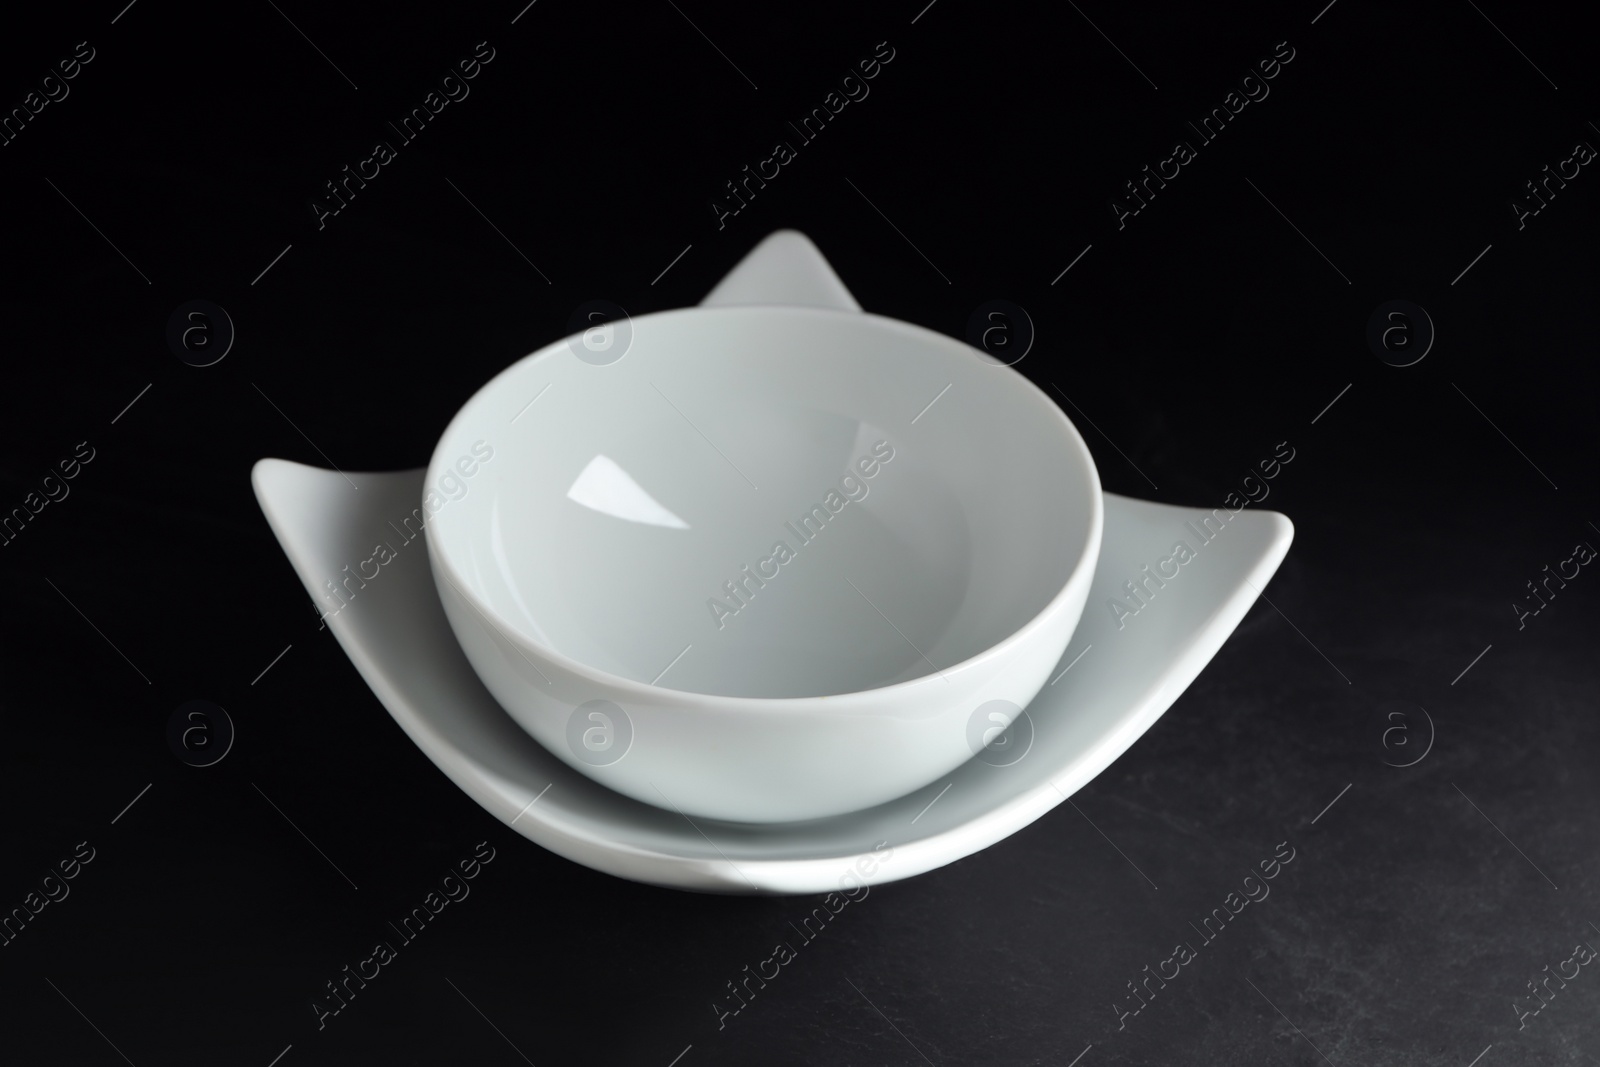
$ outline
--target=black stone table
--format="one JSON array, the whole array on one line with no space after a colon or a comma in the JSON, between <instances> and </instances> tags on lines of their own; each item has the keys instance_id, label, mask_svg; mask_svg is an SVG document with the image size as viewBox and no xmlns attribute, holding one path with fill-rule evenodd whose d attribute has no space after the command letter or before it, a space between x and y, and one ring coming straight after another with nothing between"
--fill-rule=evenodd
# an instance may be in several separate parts
<instances>
[{"instance_id":1,"label":"black stone table","mask_svg":"<svg viewBox=\"0 0 1600 1067\"><path fill-rule=\"evenodd\" d=\"M1493 5L978 5L949 0L880 5L564 4L200 6L119 0L14 14L3 38L0 434L0 813L0 1045L7 1063L139 1064L1077 1064L1536 1065L1592 1063L1600 1046L1599 772L1600 508L1596 501L1594 67L1577 13ZM576 307L606 299L636 315L697 302L761 237L783 226L809 233L865 308L962 337L991 300L1011 306L984 343L1069 408L1112 492L1209 507L1240 491L1294 519L1297 539L1264 599L1163 719L1086 789L1012 838L936 872L874 889L818 920L819 899L710 897L625 883L542 852L475 806L406 739L320 625L253 501L247 473L266 454L355 471L420 466L458 405L503 365L563 334ZM1283 442L1296 454L1269 482L1258 476Z\"/></svg>"}]
</instances>

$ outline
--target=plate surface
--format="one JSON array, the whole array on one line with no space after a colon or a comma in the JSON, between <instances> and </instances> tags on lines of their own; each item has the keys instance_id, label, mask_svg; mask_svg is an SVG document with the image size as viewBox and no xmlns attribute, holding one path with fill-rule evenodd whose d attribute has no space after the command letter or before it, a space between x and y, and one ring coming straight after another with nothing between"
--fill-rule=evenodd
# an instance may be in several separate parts
<instances>
[{"instance_id":1,"label":"plate surface","mask_svg":"<svg viewBox=\"0 0 1600 1067\"><path fill-rule=\"evenodd\" d=\"M586 866L633 880L678 888L735 893L813 893L910 877L979 851L1040 817L1097 775L1154 723L1220 648L1281 562L1293 534L1288 518L1270 511L1208 512L1105 495L1104 540L1086 610L1062 661L1002 752L971 761L922 790L868 810L801 824L749 826L689 818L623 797L576 773L523 732L490 695L465 659L439 603L423 541L390 523L411 513L423 491L424 470L353 474L344 475L281 460L263 460L254 470L255 491L271 526L315 603L326 581L370 558L378 541L393 547L393 555L345 607L326 622L369 685L412 740L471 797L530 840ZM803 235L781 231L759 246L713 292L704 304L797 303L859 310L820 254ZM1143 608L1123 588L1147 567L1168 577L1147 582ZM1189 547L1180 563L1173 550L1180 541Z\"/></svg>"}]
</instances>

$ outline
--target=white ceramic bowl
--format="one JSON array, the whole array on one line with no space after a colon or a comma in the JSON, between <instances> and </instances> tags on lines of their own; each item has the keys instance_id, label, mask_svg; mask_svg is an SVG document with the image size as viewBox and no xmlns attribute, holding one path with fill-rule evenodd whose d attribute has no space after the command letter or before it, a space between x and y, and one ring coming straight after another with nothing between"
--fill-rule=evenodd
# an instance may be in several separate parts
<instances>
[{"instance_id":1,"label":"white ceramic bowl","mask_svg":"<svg viewBox=\"0 0 1600 1067\"><path fill-rule=\"evenodd\" d=\"M746 822L798 821L862 809L921 787L980 752L1040 689L1065 649L1083 608L1102 535L1102 499L1097 473L1083 440L1052 401L1019 374L940 334L883 317L798 307L671 310L543 348L501 372L466 403L443 434L430 464L423 506L403 522L424 524L436 584L455 635L491 693L530 734L577 770L635 799L695 816Z\"/></svg>"}]
</instances>

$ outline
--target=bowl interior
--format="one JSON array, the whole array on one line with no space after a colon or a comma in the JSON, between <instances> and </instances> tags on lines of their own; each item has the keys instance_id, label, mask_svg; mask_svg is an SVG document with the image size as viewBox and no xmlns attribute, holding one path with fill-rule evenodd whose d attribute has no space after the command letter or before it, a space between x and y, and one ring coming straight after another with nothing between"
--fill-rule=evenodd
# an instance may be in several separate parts
<instances>
[{"instance_id":1,"label":"bowl interior","mask_svg":"<svg viewBox=\"0 0 1600 1067\"><path fill-rule=\"evenodd\" d=\"M621 358L599 365L566 340L523 358L488 383L459 411L434 452L422 511L436 563L497 627L590 669L675 690L740 697L808 697L872 689L943 671L1007 638L1044 609L1083 560L1090 540L1099 481L1083 441L1052 402L1017 373L940 334L869 314L771 307L679 310L633 319Z\"/></svg>"}]
</instances>

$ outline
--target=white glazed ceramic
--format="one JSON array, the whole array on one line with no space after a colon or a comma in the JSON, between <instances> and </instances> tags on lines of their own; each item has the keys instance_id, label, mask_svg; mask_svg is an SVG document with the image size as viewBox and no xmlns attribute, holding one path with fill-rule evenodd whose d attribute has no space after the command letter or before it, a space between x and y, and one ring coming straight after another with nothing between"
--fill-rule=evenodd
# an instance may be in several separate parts
<instances>
[{"instance_id":1,"label":"white glazed ceramic","mask_svg":"<svg viewBox=\"0 0 1600 1067\"><path fill-rule=\"evenodd\" d=\"M564 339L511 365L466 402L439 440L412 523L423 525L441 600L466 655L492 694L534 737L575 769L630 797L693 815L756 822L802 821L869 807L916 789L975 755L1044 685L1082 612L1101 538L1102 496L1090 452L1056 405L1019 373L983 360L969 346L923 328L863 313L792 307L693 308L633 318L626 354L596 366Z\"/></svg>"},{"instance_id":2,"label":"white glazed ceramic","mask_svg":"<svg viewBox=\"0 0 1600 1067\"><path fill-rule=\"evenodd\" d=\"M1238 513L1144 612L1120 626L1105 604L1145 565L1168 554L1188 522L1208 513L1104 495L1105 534L1086 610L1064 655L1025 717L1034 739L1022 758L1004 767L973 759L922 789L867 810L806 823L760 827L696 820L628 799L573 771L528 736L496 703L459 649L439 601L424 551L390 525L411 513L424 488L423 470L353 474L357 492L340 474L279 460L262 460L252 473L255 490L270 525L315 604L324 605L324 583L372 556L375 540L394 547L394 555L349 605L326 618L327 626L393 718L436 765L488 811L525 837L575 862L625 878L670 887L728 893L818 893L860 880L874 885L920 874L979 851L1035 821L1090 781L1149 729L1216 653L1277 569L1293 536L1285 516L1251 509ZM781 302L790 297L848 308L840 282L814 247L800 234L782 231L765 241L714 291L737 303Z\"/></svg>"}]
</instances>

